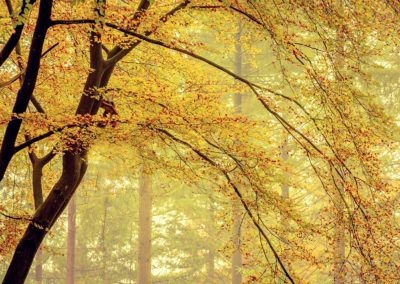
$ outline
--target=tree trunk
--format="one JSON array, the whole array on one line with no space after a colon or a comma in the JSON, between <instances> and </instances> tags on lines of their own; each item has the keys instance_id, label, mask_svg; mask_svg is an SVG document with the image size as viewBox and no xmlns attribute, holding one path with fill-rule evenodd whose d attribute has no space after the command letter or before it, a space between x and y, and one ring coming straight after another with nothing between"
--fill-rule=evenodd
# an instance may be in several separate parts
<instances>
[{"instance_id":1,"label":"tree trunk","mask_svg":"<svg viewBox=\"0 0 400 284\"><path fill-rule=\"evenodd\" d=\"M65 153L63 157L63 171L60 178L42 205L36 212L27 228L14 253L13 257L3 281L4 284L23 284L28 273L34 257L42 241L59 216L65 208L69 200L72 196L86 171L87 167L87 157L86 152L79 154Z\"/></svg>"},{"instance_id":2,"label":"tree trunk","mask_svg":"<svg viewBox=\"0 0 400 284\"><path fill-rule=\"evenodd\" d=\"M345 254L345 243L344 210L344 205L340 195L344 196L343 195L343 189L340 183L337 188L338 192L335 197L336 200L337 212L334 229L334 240L333 255L334 253L333 262L333 284L345 284L345 263L346 259Z\"/></svg>"},{"instance_id":3,"label":"tree trunk","mask_svg":"<svg viewBox=\"0 0 400 284\"><path fill-rule=\"evenodd\" d=\"M87 155L88 149L81 149L77 148L72 151L63 153L63 170L62 175L49 194L44 202L35 213L16 249L2 284L19 284L24 282L31 266L35 255L46 234L54 224L65 208L83 178L87 168ZM20 114L25 112L34 90L39 69L44 40L51 21L52 0L45 1L41 0L38 18L33 36L24 82L19 92L12 113ZM114 62L112 66L105 68L102 53L102 46L97 33L93 31L90 34L90 68L94 71L89 73L76 113L78 115L96 114L99 108L100 103L99 99L95 99L96 90L99 86L106 87L112 73L113 68L118 61ZM8 123L2 143L0 154L0 181L2 180L13 155L15 143L22 122L21 118L14 118ZM151 2L147 0L142 0L139 5L139 10L145 10ZM102 9L95 8L97 17Z\"/></svg>"},{"instance_id":4,"label":"tree trunk","mask_svg":"<svg viewBox=\"0 0 400 284\"><path fill-rule=\"evenodd\" d=\"M33 150L29 152L29 156L32 166L32 183L35 213L43 203L43 191L42 186L43 168L56 156L51 150L48 154L41 158L38 157ZM36 255L35 280L40 283L42 282L43 278L43 267L42 269L43 261L43 252L40 246Z\"/></svg>"},{"instance_id":5,"label":"tree trunk","mask_svg":"<svg viewBox=\"0 0 400 284\"><path fill-rule=\"evenodd\" d=\"M77 197L73 196L70 201L68 207L68 224L67 247L67 284L72 284L74 283L75 275L75 255L76 233L76 198Z\"/></svg>"},{"instance_id":6,"label":"tree trunk","mask_svg":"<svg viewBox=\"0 0 400 284\"><path fill-rule=\"evenodd\" d=\"M152 212L152 186L151 177L146 173L143 170L140 177L139 188L139 241L138 264L138 283L143 284L150 284L152 280L151 277L151 244Z\"/></svg>"},{"instance_id":7,"label":"tree trunk","mask_svg":"<svg viewBox=\"0 0 400 284\"><path fill-rule=\"evenodd\" d=\"M242 224L241 206L238 200L234 200L233 207L233 227L232 238L233 242L234 250L231 261L232 277L232 284L242 284L242 275L239 270L241 269L243 264L242 255L240 248L241 222ZM240 76L242 75L242 51L240 42L242 27L241 23L239 21L238 26L238 30L235 37L235 73ZM241 94L235 94L234 99L234 104L236 113L241 113L242 103L242 98Z\"/></svg>"},{"instance_id":8,"label":"tree trunk","mask_svg":"<svg viewBox=\"0 0 400 284\"><path fill-rule=\"evenodd\" d=\"M281 185L281 195L282 199L287 200L289 199L289 176L286 170L283 174L283 179ZM280 154L282 159L284 163L286 163L289 157L288 156L288 140L286 136L281 147L281 152ZM286 220L282 213L281 218L281 220L282 234L288 235L290 233L289 230L289 223L287 219ZM282 256L281 255L282 260L286 261L289 260L288 254L289 252L289 247L287 243L286 243L284 247L284 252ZM278 283L285 283L285 279L283 279L278 281ZM290 269L289 265L288 264L288 269Z\"/></svg>"},{"instance_id":9,"label":"tree trunk","mask_svg":"<svg viewBox=\"0 0 400 284\"><path fill-rule=\"evenodd\" d=\"M333 276L333 284L345 284L345 261L346 263L345 254L345 223L344 214L345 210L344 197L344 185L340 177L335 181L336 177L334 175L333 177L336 189L334 196L334 202L337 208L337 212L334 229L334 237ZM341 23L337 31L336 38L338 52L336 54L334 60L337 65L343 64L343 58L341 54L343 54L343 49L345 38L343 31L344 29ZM343 14L343 5L344 5L342 0L337 0L336 3L338 6L338 10ZM336 78L339 82L343 80L340 76Z\"/></svg>"},{"instance_id":10,"label":"tree trunk","mask_svg":"<svg viewBox=\"0 0 400 284\"><path fill-rule=\"evenodd\" d=\"M108 257L107 254L106 233L107 220L108 206L108 197L107 192L102 192L105 194L104 198L103 217L103 221L101 235L100 243L102 251L102 278L104 282L105 283L109 283L107 276L107 266L108 268L107 261Z\"/></svg>"},{"instance_id":11,"label":"tree trunk","mask_svg":"<svg viewBox=\"0 0 400 284\"><path fill-rule=\"evenodd\" d=\"M289 180L288 173L286 172L285 171L283 181L281 185L281 195L283 199L288 199L289 197L289 184L288 186ZM287 137L286 137L282 145L281 152L281 157L284 162L287 162L288 158L288 142ZM283 223L286 224L285 220L282 220Z\"/></svg>"},{"instance_id":12,"label":"tree trunk","mask_svg":"<svg viewBox=\"0 0 400 284\"><path fill-rule=\"evenodd\" d=\"M42 161L35 156L32 151L30 155L32 164L32 178L33 192L35 211L37 211L39 207L43 204L42 181L42 176L43 176L42 172L45 165ZM39 248L38 252L36 256L35 279L37 282L42 283L43 277L43 270L42 266L43 262L43 251Z\"/></svg>"},{"instance_id":13,"label":"tree trunk","mask_svg":"<svg viewBox=\"0 0 400 284\"><path fill-rule=\"evenodd\" d=\"M40 246L39 248L35 258L36 259L35 274L35 281L42 283L43 279L43 252Z\"/></svg>"},{"instance_id":14,"label":"tree trunk","mask_svg":"<svg viewBox=\"0 0 400 284\"><path fill-rule=\"evenodd\" d=\"M233 241L234 251L232 257L232 284L241 284L242 282L242 275L240 271L242 267L243 262L242 258L242 254L240 248L241 225L242 217L240 204L238 202L234 202L233 207L233 218L234 222L233 229Z\"/></svg>"},{"instance_id":15,"label":"tree trunk","mask_svg":"<svg viewBox=\"0 0 400 284\"><path fill-rule=\"evenodd\" d=\"M25 76L21 87L17 94L16 100L12 111L13 115L8 124L3 139L0 152L0 181L3 179L8 166L14 154L14 149L16 140L23 120L17 116L26 112L27 108L35 87L40 66L40 61L44 43L48 28L50 27L50 21L52 6L53 5L52 0L47 1L41 1L40 4L39 13L32 39Z\"/></svg>"},{"instance_id":16,"label":"tree trunk","mask_svg":"<svg viewBox=\"0 0 400 284\"><path fill-rule=\"evenodd\" d=\"M207 228L209 241L208 244L209 247L207 259L207 278L206 282L207 284L211 284L216 282L215 267L215 254L216 256L214 243L216 236L215 237L214 215L215 208L214 206L214 202L212 198L210 198L209 211L209 216Z\"/></svg>"}]
</instances>

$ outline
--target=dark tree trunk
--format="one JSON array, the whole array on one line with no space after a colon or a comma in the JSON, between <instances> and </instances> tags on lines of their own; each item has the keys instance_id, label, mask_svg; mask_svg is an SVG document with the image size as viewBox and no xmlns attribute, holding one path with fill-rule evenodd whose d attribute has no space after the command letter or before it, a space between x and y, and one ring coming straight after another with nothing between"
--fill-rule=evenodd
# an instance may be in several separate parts
<instances>
[{"instance_id":1,"label":"dark tree trunk","mask_svg":"<svg viewBox=\"0 0 400 284\"><path fill-rule=\"evenodd\" d=\"M80 183L87 169L87 149L80 149L77 147L74 152L66 152L63 156L63 171L61 177L53 188L44 202L36 212L31 222L28 226L14 253L13 257L3 281L7 284L19 284L24 282L28 273L36 253L45 236L66 207L73 194ZM95 88L99 86L104 69L100 43L96 41L96 35L93 31L91 34L90 59L90 66L94 71L89 73L81 99L76 112L77 115L91 114L95 100L87 94L95 94Z\"/></svg>"},{"instance_id":2,"label":"dark tree trunk","mask_svg":"<svg viewBox=\"0 0 400 284\"><path fill-rule=\"evenodd\" d=\"M17 246L3 282L7 284L19 284L24 282L37 251L46 234L54 224L65 208L83 178L87 168L87 149L75 149L75 152L67 152L63 154L63 171L60 178L36 213ZM13 113L19 114L25 112L34 89L40 65L40 58L46 33L51 24L51 16L52 0L45 1L41 0L38 19L33 37L24 81L18 94ZM90 32L90 66L94 71L89 74L84 87L84 93L81 97L76 113L77 115L96 114L99 108L99 102L90 95L96 95L96 90L99 86L106 87L116 63L126 55L125 53L112 63L105 66L102 54L102 48L96 32ZM14 153L15 142L22 122L19 118L13 118L7 126L0 153L0 181L2 180ZM145 10L149 7L150 1L141 0L138 10ZM188 2L184 5L180 4L181 8L171 10L170 15L187 6ZM139 41L131 47L135 47L141 42ZM96 9L97 13L103 9ZM141 14L135 12L135 16ZM163 22L167 21L166 17Z\"/></svg>"},{"instance_id":3,"label":"dark tree trunk","mask_svg":"<svg viewBox=\"0 0 400 284\"><path fill-rule=\"evenodd\" d=\"M69 201L82 179L87 169L87 150L85 149L78 153L65 152L63 156L62 175L49 194L43 204L39 207L25 232L16 249L6 275L4 279L4 283L16 284L23 283L28 273L34 257L39 247L45 236L66 207ZM89 74L86 82L84 91L76 113L81 115L90 113L93 105L93 99L87 95L94 91L94 88L98 86L101 78L103 61L101 55L101 48L100 43L95 43L94 36L92 32L91 37L92 44L90 48L90 52L91 66L95 71Z\"/></svg>"},{"instance_id":4,"label":"dark tree trunk","mask_svg":"<svg viewBox=\"0 0 400 284\"><path fill-rule=\"evenodd\" d=\"M19 91L12 111L13 115L6 128L0 152L0 181L3 179L7 168L14 154L14 149L16 140L22 123L22 119L15 116L25 113L34 90L36 83L39 70L42 51L47 31L50 26L50 21L52 6L52 0L42 1L41 0L40 5L38 18L32 40L25 76L21 87Z\"/></svg>"},{"instance_id":5,"label":"dark tree trunk","mask_svg":"<svg viewBox=\"0 0 400 284\"><path fill-rule=\"evenodd\" d=\"M42 205L36 212L32 220L19 243L14 253L13 257L6 274L3 283L8 284L23 284L28 273L34 257L42 241L47 233L54 224L58 217L65 208L69 200L73 194L86 171L87 166L86 162L87 158L86 152L78 154L65 153L63 157L63 172L60 178Z\"/></svg>"}]
</instances>

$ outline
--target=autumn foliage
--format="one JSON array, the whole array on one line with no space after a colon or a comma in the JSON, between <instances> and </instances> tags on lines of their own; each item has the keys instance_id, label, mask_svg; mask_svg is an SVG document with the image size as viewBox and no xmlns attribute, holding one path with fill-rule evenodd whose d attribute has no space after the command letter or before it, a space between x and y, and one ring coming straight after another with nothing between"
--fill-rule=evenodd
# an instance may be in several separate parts
<instances>
[{"instance_id":1,"label":"autumn foliage","mask_svg":"<svg viewBox=\"0 0 400 284\"><path fill-rule=\"evenodd\" d=\"M0 258L4 265L5 283L21 283L25 280L36 252L76 191L81 194L94 185L91 169L101 164L114 165L119 170L101 173L119 188L124 178L140 175L151 175L155 185L172 184L184 191L197 191L211 200L212 213L221 218L205 228L203 235L216 237L216 232L231 232L235 225L235 204L241 218L240 246L243 262L240 272L244 283L351 283L396 283L400 280L397 165L398 147L398 77L399 3L391 0L319 1L216 0L114 1L21 1L3 0L0 11L0 122L2 147L0 154L0 191L4 198L0 206ZM231 278L223 273L235 248L235 241L221 237L218 247L221 277Z\"/></svg>"}]
</instances>

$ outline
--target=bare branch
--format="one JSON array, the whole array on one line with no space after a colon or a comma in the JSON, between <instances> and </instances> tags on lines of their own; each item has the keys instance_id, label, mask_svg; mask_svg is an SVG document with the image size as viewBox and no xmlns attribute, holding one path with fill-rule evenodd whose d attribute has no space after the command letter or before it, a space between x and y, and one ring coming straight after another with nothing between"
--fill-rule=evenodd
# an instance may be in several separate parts
<instances>
[{"instance_id":1,"label":"bare branch","mask_svg":"<svg viewBox=\"0 0 400 284\"><path fill-rule=\"evenodd\" d=\"M33 219L20 216L16 216L10 215L6 213L0 211L0 215L5 216L3 217L9 218L15 220L31 221L33 220Z\"/></svg>"}]
</instances>

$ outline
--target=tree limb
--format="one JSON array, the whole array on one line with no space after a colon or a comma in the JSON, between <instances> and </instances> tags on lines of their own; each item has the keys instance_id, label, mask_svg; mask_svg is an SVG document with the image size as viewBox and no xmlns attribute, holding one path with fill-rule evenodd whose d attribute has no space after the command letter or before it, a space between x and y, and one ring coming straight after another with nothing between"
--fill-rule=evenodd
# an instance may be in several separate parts
<instances>
[{"instance_id":1,"label":"tree limb","mask_svg":"<svg viewBox=\"0 0 400 284\"><path fill-rule=\"evenodd\" d=\"M17 74L8 80L4 82L0 82L0 89L5 87L11 84L21 77L22 76L24 76L26 72L26 69L24 69L18 74ZM57 43L48 48L41 56L42 59L45 56L53 49L58 45L59 45L58 41Z\"/></svg>"},{"instance_id":2,"label":"tree limb","mask_svg":"<svg viewBox=\"0 0 400 284\"><path fill-rule=\"evenodd\" d=\"M210 158L205 154L195 147L187 142L180 139L172 134L166 130L151 126L149 128L158 132L162 133L167 136L174 141L180 144L185 146L190 149L199 156L202 160L206 162L216 169L221 172L226 179L229 185L233 188L235 193L239 199L253 223L261 234L267 243L283 272L290 282L294 284L294 280L289 273L286 268L269 238L258 222L256 218L253 214L239 189L231 179L227 171L220 167Z\"/></svg>"},{"instance_id":3,"label":"tree limb","mask_svg":"<svg viewBox=\"0 0 400 284\"><path fill-rule=\"evenodd\" d=\"M14 32L13 33L9 38L6 43L0 51L0 68L3 64L8 58L18 43L20 39L24 27L24 23L19 23L16 27ZM24 17L24 12L27 7L27 4L32 5L37 1L35 0L25 0L27 1L23 1L20 12L19 11L18 17ZM11 6L8 5L10 3L7 3L7 6L9 10Z\"/></svg>"}]
</instances>

